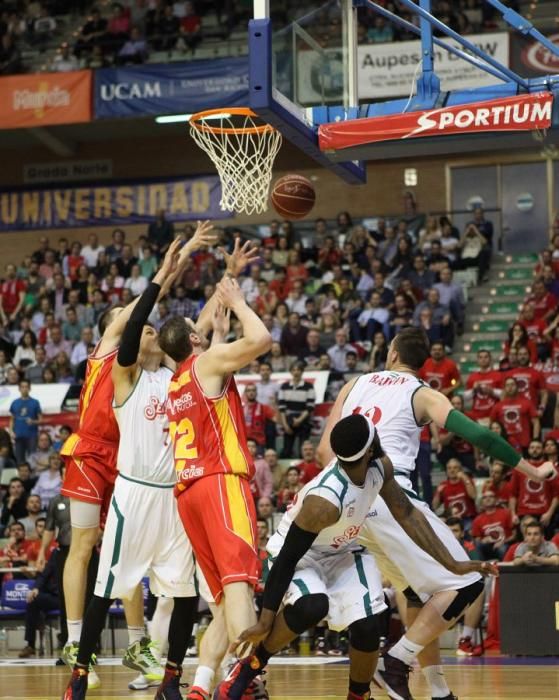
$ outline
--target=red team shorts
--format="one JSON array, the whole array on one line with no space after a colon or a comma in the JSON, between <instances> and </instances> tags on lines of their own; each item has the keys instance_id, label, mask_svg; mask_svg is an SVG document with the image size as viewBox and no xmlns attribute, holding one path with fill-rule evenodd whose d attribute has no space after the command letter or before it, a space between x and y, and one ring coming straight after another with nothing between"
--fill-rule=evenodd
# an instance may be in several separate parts
<instances>
[{"instance_id":1,"label":"red team shorts","mask_svg":"<svg viewBox=\"0 0 559 700\"><path fill-rule=\"evenodd\" d=\"M117 473L116 464L117 460L118 446L110 443L95 441L79 437L74 447L70 445L71 454L62 454L66 467L66 471L61 493L69 498L101 505L101 518L104 522L104 517L108 511Z\"/></svg>"},{"instance_id":2,"label":"red team shorts","mask_svg":"<svg viewBox=\"0 0 559 700\"><path fill-rule=\"evenodd\" d=\"M195 555L216 603L220 602L225 584L236 582L246 582L255 587L259 581L260 565L257 553L256 526L256 511L248 480L233 474L213 474L197 480L177 497L178 511Z\"/></svg>"}]
</instances>

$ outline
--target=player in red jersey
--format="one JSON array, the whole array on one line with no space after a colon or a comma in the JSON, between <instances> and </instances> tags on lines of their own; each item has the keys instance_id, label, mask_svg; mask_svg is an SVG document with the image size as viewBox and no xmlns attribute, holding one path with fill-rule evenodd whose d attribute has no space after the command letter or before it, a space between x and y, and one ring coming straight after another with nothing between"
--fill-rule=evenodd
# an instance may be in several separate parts
<instances>
[{"instance_id":1,"label":"player in red jersey","mask_svg":"<svg viewBox=\"0 0 559 700\"><path fill-rule=\"evenodd\" d=\"M248 626L252 626L256 620L253 602L253 587L257 584L259 576L256 536L256 515L249 483L255 469L247 446L242 403L232 374L267 351L271 345L271 336L259 317L248 306L237 283L226 276L219 284L216 296L221 304L235 313L243 328L243 337L230 344L215 344L204 350L204 340L185 319L178 317L169 320L160 330L160 347L179 365L169 388L168 412L170 421L170 433L174 443L177 483L176 490L179 512L199 564L217 604L224 614L229 640L233 641Z\"/></svg>"},{"instance_id":2,"label":"player in red jersey","mask_svg":"<svg viewBox=\"0 0 559 700\"><path fill-rule=\"evenodd\" d=\"M461 385L461 378L456 363L445 355L445 347L443 341L436 341L431 344L430 356L424 364L419 373L420 378L424 381L432 388L442 393L446 396L450 398L453 394Z\"/></svg>"},{"instance_id":3,"label":"player in red jersey","mask_svg":"<svg viewBox=\"0 0 559 700\"><path fill-rule=\"evenodd\" d=\"M469 414L472 419L476 420L484 425L488 426L490 418L491 410L500 398L503 378L502 373L497 370L492 370L492 357L490 352L486 350L480 350L477 355L479 370L471 373L468 377L466 384L466 390L463 397L467 400L472 400L472 407Z\"/></svg>"},{"instance_id":4,"label":"player in red jersey","mask_svg":"<svg viewBox=\"0 0 559 700\"><path fill-rule=\"evenodd\" d=\"M542 417L548 400L548 393L545 380L543 373L533 368L530 363L530 353L527 347L520 347L517 354L518 366L510 370L507 375L515 378L518 389L518 393L529 401L535 406L538 406L538 415Z\"/></svg>"}]
</instances>

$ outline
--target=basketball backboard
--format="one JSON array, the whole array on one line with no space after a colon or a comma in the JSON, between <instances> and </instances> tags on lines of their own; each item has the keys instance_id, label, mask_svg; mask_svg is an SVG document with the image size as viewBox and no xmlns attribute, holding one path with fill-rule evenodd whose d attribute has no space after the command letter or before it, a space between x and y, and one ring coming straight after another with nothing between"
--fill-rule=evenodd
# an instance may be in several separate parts
<instances>
[{"instance_id":1,"label":"basketball backboard","mask_svg":"<svg viewBox=\"0 0 559 700\"><path fill-rule=\"evenodd\" d=\"M553 143L559 136L559 75L525 78L509 67L507 32L463 37L431 14L431 0L398 0L398 15L372 0L331 0L321 4L317 2L286 26L274 30L274 21L284 4L254 0L254 18L249 24L249 92L251 109L324 167L328 167L351 184L365 181L365 161L369 160L501 148L519 148L533 145L533 132ZM547 39L526 20L498 0L485 0L502 18L503 25L540 43L545 50L559 57L559 47ZM395 43L367 44L363 35L363 19L372 24L376 31L396 27L405 40Z\"/></svg>"}]
</instances>

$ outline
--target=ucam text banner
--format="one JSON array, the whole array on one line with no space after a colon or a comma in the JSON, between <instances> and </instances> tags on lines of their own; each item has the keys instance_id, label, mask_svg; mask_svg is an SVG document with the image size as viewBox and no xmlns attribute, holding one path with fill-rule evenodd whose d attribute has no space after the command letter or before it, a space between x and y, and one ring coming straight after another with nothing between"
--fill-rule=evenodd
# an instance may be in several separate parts
<instances>
[{"instance_id":1,"label":"ucam text banner","mask_svg":"<svg viewBox=\"0 0 559 700\"><path fill-rule=\"evenodd\" d=\"M421 46L420 40L377 44L360 45L357 50L358 94L360 100L395 98L408 96L411 92L414 78L420 74ZM324 50L324 54L313 51L299 51L298 56L298 74L297 95L299 103L306 105L320 103L323 94L326 102L339 102L340 89L343 79L344 62L342 50L333 48ZM445 91L474 88L499 83L496 78L439 47L435 47L435 70L441 81L441 89ZM484 52L504 65L509 66L509 35L504 32L468 36L469 40ZM458 46L454 40L445 38L444 42Z\"/></svg>"},{"instance_id":2,"label":"ucam text banner","mask_svg":"<svg viewBox=\"0 0 559 700\"><path fill-rule=\"evenodd\" d=\"M7 129L87 122L91 120L91 71L84 70L62 73L47 73L11 76L0 78L0 129Z\"/></svg>"},{"instance_id":3,"label":"ucam text banner","mask_svg":"<svg viewBox=\"0 0 559 700\"><path fill-rule=\"evenodd\" d=\"M192 61L184 63L156 64L109 69L100 69L95 72L94 109L96 118L130 117L151 114L158 115L196 112L214 108L242 106L248 103L248 63L246 58L220 59Z\"/></svg>"},{"instance_id":4,"label":"ucam text banner","mask_svg":"<svg viewBox=\"0 0 559 700\"><path fill-rule=\"evenodd\" d=\"M121 184L25 190L0 193L0 230L27 230L65 227L83 227L120 225L151 222L160 209L166 210L167 218L173 221L223 218L231 215L220 209L221 187L218 175L175 179L153 182L129 182Z\"/></svg>"}]
</instances>

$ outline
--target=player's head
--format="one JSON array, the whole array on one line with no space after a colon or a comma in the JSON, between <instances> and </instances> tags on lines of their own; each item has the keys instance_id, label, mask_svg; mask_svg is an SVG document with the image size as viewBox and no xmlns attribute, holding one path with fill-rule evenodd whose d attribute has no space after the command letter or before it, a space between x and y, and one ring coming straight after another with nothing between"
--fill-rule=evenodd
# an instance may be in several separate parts
<instances>
[{"instance_id":1,"label":"player's head","mask_svg":"<svg viewBox=\"0 0 559 700\"><path fill-rule=\"evenodd\" d=\"M202 336L196 332L196 329L190 320L180 316L174 316L164 323L159 332L159 344L161 348L169 357L176 362L182 362L191 355L196 346L202 346Z\"/></svg>"},{"instance_id":2,"label":"player's head","mask_svg":"<svg viewBox=\"0 0 559 700\"><path fill-rule=\"evenodd\" d=\"M140 343L140 354L144 357L156 355L156 354L161 355L161 349L158 340L158 334L154 327L147 323L143 328Z\"/></svg>"},{"instance_id":3,"label":"player's head","mask_svg":"<svg viewBox=\"0 0 559 700\"><path fill-rule=\"evenodd\" d=\"M103 312L100 316L98 322L99 335L102 337L104 334L106 329L116 318L120 313L124 307L123 305L115 305Z\"/></svg>"},{"instance_id":4,"label":"player's head","mask_svg":"<svg viewBox=\"0 0 559 700\"><path fill-rule=\"evenodd\" d=\"M372 421L360 414L354 414L340 420L334 427L330 436L330 445L341 467L348 472L364 464L368 464L384 455L377 432Z\"/></svg>"},{"instance_id":5,"label":"player's head","mask_svg":"<svg viewBox=\"0 0 559 700\"><path fill-rule=\"evenodd\" d=\"M396 366L402 365L416 372L421 368L429 356L429 340L426 334L421 328L409 328L404 329L395 336L389 347L386 364L386 369L390 370Z\"/></svg>"}]
</instances>

